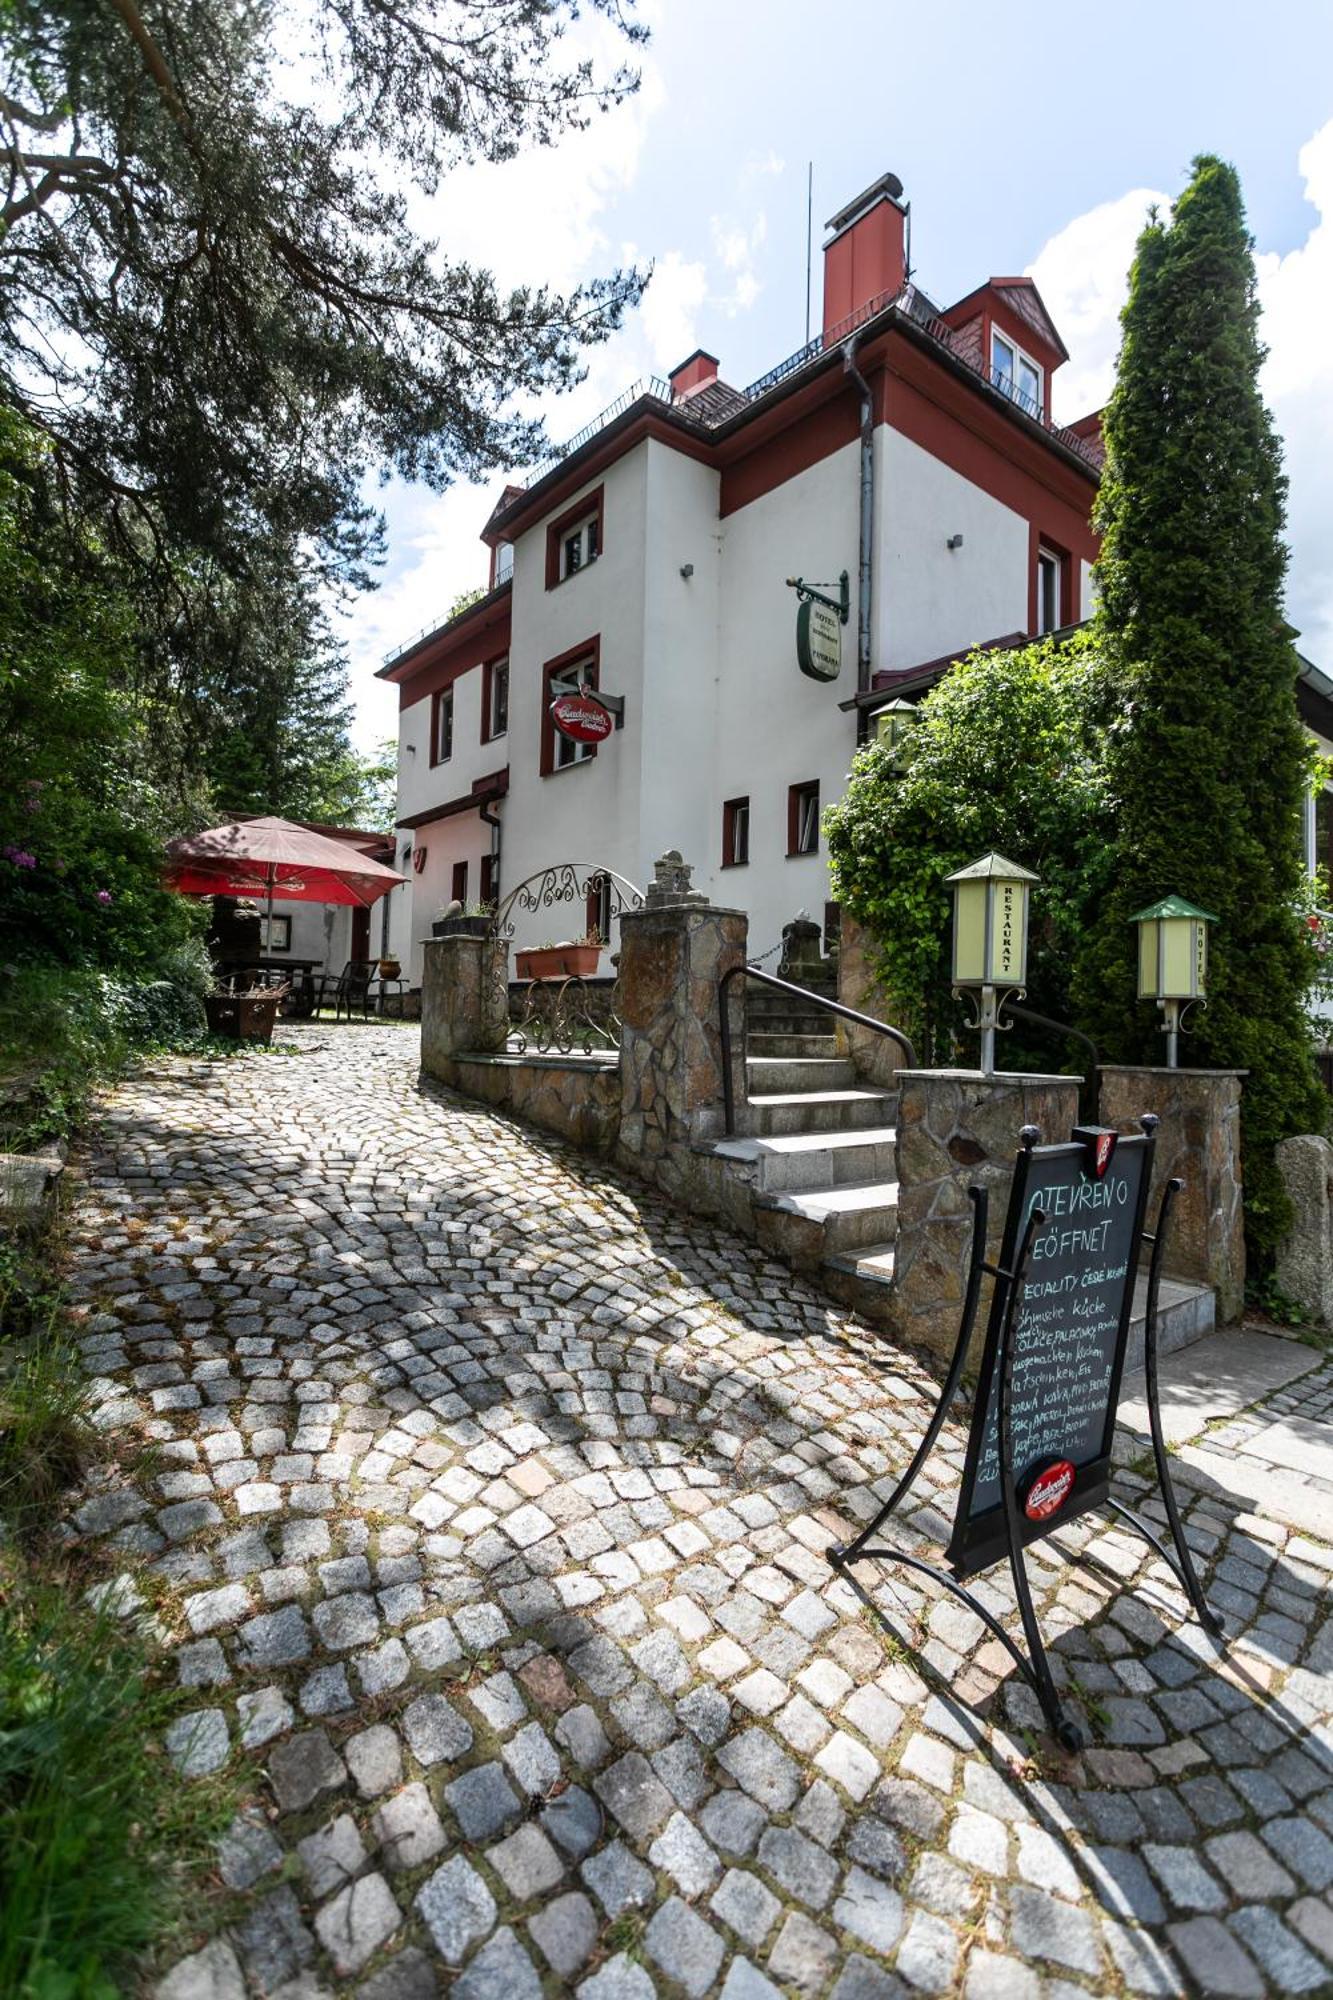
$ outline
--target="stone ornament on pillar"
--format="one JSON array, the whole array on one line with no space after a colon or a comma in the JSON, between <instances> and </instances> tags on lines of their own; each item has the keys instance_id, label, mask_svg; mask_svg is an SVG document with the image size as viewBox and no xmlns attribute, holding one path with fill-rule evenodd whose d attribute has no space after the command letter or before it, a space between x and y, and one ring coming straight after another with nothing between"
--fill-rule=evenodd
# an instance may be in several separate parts
<instances>
[{"instance_id":1,"label":"stone ornament on pillar","mask_svg":"<svg viewBox=\"0 0 1333 2000\"><path fill-rule=\"evenodd\" d=\"M691 889L692 865L685 862L679 851L671 849L654 863L654 878L644 896L644 908L659 909L684 905L707 905L708 899L703 893Z\"/></svg>"}]
</instances>

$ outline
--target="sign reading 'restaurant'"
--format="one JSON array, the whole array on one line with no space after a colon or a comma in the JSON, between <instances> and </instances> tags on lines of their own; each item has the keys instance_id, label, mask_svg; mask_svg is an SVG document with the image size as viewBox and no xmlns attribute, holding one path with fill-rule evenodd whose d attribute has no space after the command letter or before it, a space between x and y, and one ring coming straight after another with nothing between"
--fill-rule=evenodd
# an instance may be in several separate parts
<instances>
[{"instance_id":1,"label":"sign reading 'restaurant'","mask_svg":"<svg viewBox=\"0 0 1333 2000\"><path fill-rule=\"evenodd\" d=\"M1027 1542L1105 1500L1109 1485L1111 1440L1131 1314L1137 1259L1147 1193L1148 1139L1087 1129L1068 1144L1036 1147L1018 1158L999 1266L1011 1270L1023 1232L1034 1212L1040 1213L1015 1326L1010 1411L1013 1474ZM961 1492L947 1560L960 1577L994 1562L1006 1547L998 1438L998 1349L1007 1287L998 1281L989 1320Z\"/></svg>"},{"instance_id":2,"label":"sign reading 'restaurant'","mask_svg":"<svg viewBox=\"0 0 1333 2000\"><path fill-rule=\"evenodd\" d=\"M585 691L560 695L550 705L549 712L553 725L561 734L578 743L599 744L611 735L615 726L613 715L592 693Z\"/></svg>"}]
</instances>

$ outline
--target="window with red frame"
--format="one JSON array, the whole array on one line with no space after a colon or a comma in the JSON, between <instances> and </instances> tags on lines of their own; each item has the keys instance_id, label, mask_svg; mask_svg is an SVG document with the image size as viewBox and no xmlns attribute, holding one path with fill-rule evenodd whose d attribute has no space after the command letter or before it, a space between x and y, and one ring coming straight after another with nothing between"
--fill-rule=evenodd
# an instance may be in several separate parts
<instances>
[{"instance_id":1,"label":"window with red frame","mask_svg":"<svg viewBox=\"0 0 1333 2000\"><path fill-rule=\"evenodd\" d=\"M489 852L481 856L479 899L484 904L491 905L495 902L496 868L496 856Z\"/></svg>"},{"instance_id":2,"label":"window with red frame","mask_svg":"<svg viewBox=\"0 0 1333 2000\"><path fill-rule=\"evenodd\" d=\"M540 774L546 776L587 762L596 757L596 745L577 742L557 730L550 714L551 703L559 695L585 686L595 690L599 684L599 639L595 638L544 664L542 676L542 702L540 752Z\"/></svg>"},{"instance_id":3,"label":"window with red frame","mask_svg":"<svg viewBox=\"0 0 1333 2000\"><path fill-rule=\"evenodd\" d=\"M600 487L585 495L547 527L545 584L548 591L596 563L604 546L604 489Z\"/></svg>"},{"instance_id":4,"label":"window with red frame","mask_svg":"<svg viewBox=\"0 0 1333 2000\"><path fill-rule=\"evenodd\" d=\"M819 844L820 789L818 781L807 781L790 787L788 794L788 838L787 853L789 858L817 853Z\"/></svg>"},{"instance_id":5,"label":"window with red frame","mask_svg":"<svg viewBox=\"0 0 1333 2000\"><path fill-rule=\"evenodd\" d=\"M725 802L723 808L723 842L722 867L734 867L749 864L749 838L750 802L748 796Z\"/></svg>"},{"instance_id":6,"label":"window with red frame","mask_svg":"<svg viewBox=\"0 0 1333 2000\"><path fill-rule=\"evenodd\" d=\"M481 742L488 742L507 734L509 691L509 662L507 656L485 663L483 670Z\"/></svg>"},{"instance_id":7,"label":"window with red frame","mask_svg":"<svg viewBox=\"0 0 1333 2000\"><path fill-rule=\"evenodd\" d=\"M468 862L464 860L453 863L451 893L454 900L466 905L468 884Z\"/></svg>"},{"instance_id":8,"label":"window with red frame","mask_svg":"<svg viewBox=\"0 0 1333 2000\"><path fill-rule=\"evenodd\" d=\"M431 762L433 766L451 760L453 747L454 691L452 684L434 694L432 704L431 737Z\"/></svg>"}]
</instances>

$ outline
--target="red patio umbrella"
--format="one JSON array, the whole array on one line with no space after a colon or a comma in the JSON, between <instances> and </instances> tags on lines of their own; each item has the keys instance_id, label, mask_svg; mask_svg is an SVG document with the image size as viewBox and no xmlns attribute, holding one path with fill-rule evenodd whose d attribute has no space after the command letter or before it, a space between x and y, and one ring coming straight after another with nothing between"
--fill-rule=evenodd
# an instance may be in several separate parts
<instances>
[{"instance_id":1,"label":"red patio umbrella","mask_svg":"<svg viewBox=\"0 0 1333 2000\"><path fill-rule=\"evenodd\" d=\"M267 816L219 826L168 842L165 886L185 895L267 898L270 919L274 898L369 907L406 878L355 847L277 816Z\"/></svg>"}]
</instances>

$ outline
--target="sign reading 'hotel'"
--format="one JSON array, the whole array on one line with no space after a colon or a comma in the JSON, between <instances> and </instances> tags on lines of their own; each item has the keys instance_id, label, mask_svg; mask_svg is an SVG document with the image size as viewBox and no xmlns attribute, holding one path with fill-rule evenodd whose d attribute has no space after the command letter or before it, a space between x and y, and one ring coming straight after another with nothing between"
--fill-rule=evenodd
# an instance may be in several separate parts
<instances>
[{"instance_id":1,"label":"sign reading 'hotel'","mask_svg":"<svg viewBox=\"0 0 1333 2000\"><path fill-rule=\"evenodd\" d=\"M817 599L806 599L799 604L797 614L797 658L801 672L812 679L825 682L835 680L840 672L842 636L841 620L837 609Z\"/></svg>"}]
</instances>

